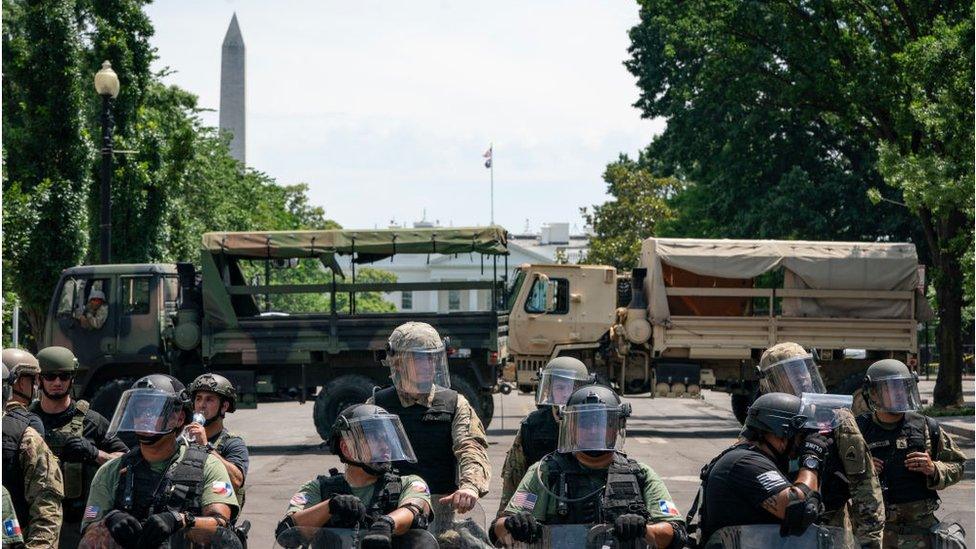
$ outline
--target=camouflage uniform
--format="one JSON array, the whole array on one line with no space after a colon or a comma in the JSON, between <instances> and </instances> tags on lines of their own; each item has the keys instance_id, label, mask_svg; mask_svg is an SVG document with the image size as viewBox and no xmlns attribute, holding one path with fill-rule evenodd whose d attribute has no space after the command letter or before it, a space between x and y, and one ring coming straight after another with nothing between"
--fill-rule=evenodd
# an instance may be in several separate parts
<instances>
[{"instance_id":1,"label":"camouflage uniform","mask_svg":"<svg viewBox=\"0 0 976 549\"><path fill-rule=\"evenodd\" d=\"M935 498L896 504L886 503L886 516L883 547L888 548L927 548L931 546L928 530L939 522L934 513L939 507L939 500ZM966 457L948 434L939 425L938 434L937 451L933 451L933 446L928 427L922 431L926 450L932 458L935 469L935 474L927 479L926 486L929 490L943 490L962 479ZM883 428L890 429L894 427L879 422L873 414L865 414L859 418L863 424L866 419ZM877 443L869 440L869 447L878 448Z\"/></svg>"},{"instance_id":2,"label":"camouflage uniform","mask_svg":"<svg viewBox=\"0 0 976 549\"><path fill-rule=\"evenodd\" d=\"M23 482L24 502L19 502L26 511L27 516L18 516L22 528L25 532L25 547L30 548L48 548L57 546L62 519L62 511L61 502L64 492L62 477L57 458L53 455L40 434L30 427L26 427L21 438L17 459L23 479L12 478L11 472L5 470L4 478L5 485L9 487L11 482ZM7 448L4 447L4 462L8 461Z\"/></svg>"},{"instance_id":3,"label":"camouflage uniform","mask_svg":"<svg viewBox=\"0 0 976 549\"><path fill-rule=\"evenodd\" d=\"M502 517L506 507L528 469L529 465L522 447L522 434L520 425L519 429L515 436L512 447L508 451L501 471L502 487L502 492L500 498L500 504L495 517Z\"/></svg>"},{"instance_id":4,"label":"camouflage uniform","mask_svg":"<svg viewBox=\"0 0 976 549\"><path fill-rule=\"evenodd\" d=\"M2 545L9 547L23 547L23 536L14 508L10 495L6 488L2 486L2 520L3 524L2 539Z\"/></svg>"}]
</instances>

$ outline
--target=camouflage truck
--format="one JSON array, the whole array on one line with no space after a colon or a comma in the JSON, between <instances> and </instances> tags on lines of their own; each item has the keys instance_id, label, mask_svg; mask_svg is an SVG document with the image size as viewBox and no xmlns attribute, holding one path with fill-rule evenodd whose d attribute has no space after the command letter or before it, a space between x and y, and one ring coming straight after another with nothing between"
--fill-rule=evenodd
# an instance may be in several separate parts
<instances>
[{"instance_id":1,"label":"camouflage truck","mask_svg":"<svg viewBox=\"0 0 976 549\"><path fill-rule=\"evenodd\" d=\"M41 347L60 345L73 349L82 367L75 386L80 395L90 399L95 409L110 417L121 393L139 376L163 371L186 381L206 371L218 372L233 380L242 396L242 405L255 405L260 394L304 400L315 395L314 422L324 439L341 408L366 399L376 387L390 384L388 369L382 365L387 337L397 325L410 320L429 322L446 338L452 387L467 397L487 426L493 414L492 390L496 383L499 362L504 359L507 316L497 308L504 286L498 277L500 257L507 260L507 232L495 226L482 228L205 233L198 264L91 265L66 269L62 274L50 306ZM452 282L388 283L356 281L356 266L394 258L397 254L461 254L478 254L491 260L492 280ZM471 290L491 292L491 310L438 313L359 312L356 297L370 293ZM105 294L109 314L99 329L81 325L75 317L95 289Z\"/></svg>"},{"instance_id":2,"label":"camouflage truck","mask_svg":"<svg viewBox=\"0 0 976 549\"><path fill-rule=\"evenodd\" d=\"M592 265L522 265L515 270L509 295L508 358L514 365L519 390L533 391L537 371L554 356L571 355L582 359L601 378L628 394L648 393L661 397L696 397L704 387L731 393L734 413L741 421L757 390L756 364L764 349L781 341L793 341L815 351L829 390L852 394L859 388L865 367L878 358L895 357L915 366L918 347L917 324L933 315L918 285L918 261L913 244L650 238L643 242L639 267L633 271L629 300L623 300L619 276L612 267Z\"/></svg>"}]
</instances>

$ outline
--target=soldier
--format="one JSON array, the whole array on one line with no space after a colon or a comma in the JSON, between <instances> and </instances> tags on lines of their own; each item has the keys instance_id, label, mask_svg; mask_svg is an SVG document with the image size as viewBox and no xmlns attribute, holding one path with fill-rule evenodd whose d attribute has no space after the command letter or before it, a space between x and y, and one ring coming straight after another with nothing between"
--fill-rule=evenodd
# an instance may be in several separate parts
<instances>
[{"instance_id":1,"label":"soldier","mask_svg":"<svg viewBox=\"0 0 976 549\"><path fill-rule=\"evenodd\" d=\"M445 346L438 332L427 323L408 322L395 329L388 341L388 356L385 362L390 368L393 386L378 391L366 402L378 405L399 417L418 457L417 463L401 463L399 471L404 474L416 474L427 482L436 502L463 513L472 509L480 497L487 494L490 477L490 466L487 454L487 438L479 418L464 396L448 388L450 384Z\"/></svg>"},{"instance_id":2,"label":"soldier","mask_svg":"<svg viewBox=\"0 0 976 549\"><path fill-rule=\"evenodd\" d=\"M491 531L493 541L510 544L512 540L529 543L540 541L541 524L607 524L613 526L614 536L622 542L643 539L652 547L682 548L688 539L683 520L662 480L649 466L628 458L621 451L626 418L630 415L630 404L623 404L612 389L599 385L588 385L575 391L560 413L558 449L529 467L503 514L494 521Z\"/></svg>"},{"instance_id":3,"label":"soldier","mask_svg":"<svg viewBox=\"0 0 976 549\"><path fill-rule=\"evenodd\" d=\"M167 374L153 374L139 379L121 397L110 425L109 433L134 432L139 442L138 447L103 465L95 475L84 514L82 527L84 534L80 547L101 548L114 542L124 548L158 547L179 532L195 543L208 543L214 533L225 531L238 508L233 486L221 461L199 446L177 444L177 437L188 423L191 410L190 400L182 383Z\"/></svg>"},{"instance_id":4,"label":"soldier","mask_svg":"<svg viewBox=\"0 0 976 549\"><path fill-rule=\"evenodd\" d=\"M593 382L593 376L589 373L585 364L576 358L567 356L561 356L549 361L541 373L536 398L536 405L538 409L529 414L521 423L512 445L506 456L501 475L503 486L500 504L496 516L502 516L509 501L529 466L537 462L545 455L556 450L558 431L557 415L559 407L565 404L572 393L580 387Z\"/></svg>"},{"instance_id":5,"label":"soldier","mask_svg":"<svg viewBox=\"0 0 976 549\"><path fill-rule=\"evenodd\" d=\"M365 549L391 547L393 540L415 529L426 529L431 513L430 491L424 480L415 475L400 476L392 472L391 462L416 462L416 457L399 418L378 406L358 403L343 410L331 430L329 442L331 450L345 466L343 474L332 468L329 476L320 476L304 484L291 499L285 516L276 529L277 536L295 535L295 528L351 528L358 525L368 529L360 545ZM433 536L411 536L411 547L437 547Z\"/></svg>"},{"instance_id":6,"label":"soldier","mask_svg":"<svg viewBox=\"0 0 976 549\"><path fill-rule=\"evenodd\" d=\"M41 350L38 354L41 383L40 399L32 404L30 410L40 418L45 428L45 440L49 448L60 460L64 489L62 530L60 536L60 548L75 548L81 539L80 526L91 482L99 466L113 458L121 455L129 449L116 437L107 436L109 423L102 415L90 408L89 403L83 400L74 401L70 394L78 362L71 351L63 347L52 346Z\"/></svg>"},{"instance_id":7,"label":"soldier","mask_svg":"<svg viewBox=\"0 0 976 549\"><path fill-rule=\"evenodd\" d=\"M939 507L939 498L936 492L954 484L962 478L966 457L936 421L916 412L920 406L916 375L901 361L886 358L871 365L865 374L864 389L867 402L872 411L858 417L857 422L871 450L873 461L881 479L887 518L884 531L884 547L931 547L938 533L932 531L939 522L934 513Z\"/></svg>"},{"instance_id":8,"label":"soldier","mask_svg":"<svg viewBox=\"0 0 976 549\"><path fill-rule=\"evenodd\" d=\"M838 409L832 433L833 443L821 474L822 484L820 488L825 509L819 523L840 528L848 528L848 515L853 525L853 530L858 543L865 548L880 548L885 519L881 486L870 457L870 452L853 415L847 409ZM789 393L799 397L804 393L826 393L824 385L812 355L796 343L782 342L764 351L759 364L760 388L762 393L777 392Z\"/></svg>"},{"instance_id":9,"label":"soldier","mask_svg":"<svg viewBox=\"0 0 976 549\"><path fill-rule=\"evenodd\" d=\"M22 416L35 431L44 436L44 426L41 419L27 409L36 396L36 389L40 372L40 367L36 358L30 353L24 350L15 348L8 348L2 350L2 363L9 369L11 381L11 397L6 401L5 408L7 413Z\"/></svg>"},{"instance_id":10,"label":"soldier","mask_svg":"<svg viewBox=\"0 0 976 549\"><path fill-rule=\"evenodd\" d=\"M2 483L12 500L16 521L22 530L26 548L48 549L57 545L62 519L61 501L63 493L61 472L57 465L57 460L46 445L42 436L21 417L3 412L3 441ZM10 394L8 367L3 364L3 400L6 401ZM5 530L9 518L4 510L4 522Z\"/></svg>"},{"instance_id":11,"label":"soldier","mask_svg":"<svg viewBox=\"0 0 976 549\"><path fill-rule=\"evenodd\" d=\"M100 289L94 289L90 292L88 304L84 307L79 306L75 312L74 317L84 329L95 330L102 328L108 316L108 306L105 302L105 295Z\"/></svg>"},{"instance_id":12,"label":"soldier","mask_svg":"<svg viewBox=\"0 0 976 549\"><path fill-rule=\"evenodd\" d=\"M801 428L806 419L801 413L801 399L791 394L781 393L768 393L757 398L749 409L739 442L725 450L703 469L703 504L701 510L702 543L707 542L714 532L724 527L770 524L781 524L781 535L802 535L810 525L818 520L822 505L819 491L821 466L829 454L830 443L816 431L804 432ZM787 479L790 459L799 456L800 470L792 484Z\"/></svg>"},{"instance_id":13,"label":"soldier","mask_svg":"<svg viewBox=\"0 0 976 549\"><path fill-rule=\"evenodd\" d=\"M2 516L3 528L0 545L16 549L21 549L24 545L24 541L21 528L17 519L12 500L9 493L5 487L0 487L2 490Z\"/></svg>"},{"instance_id":14,"label":"soldier","mask_svg":"<svg viewBox=\"0 0 976 549\"><path fill-rule=\"evenodd\" d=\"M209 373L198 376L191 384L188 389L195 413L203 414L204 424L193 422L187 427L187 436L197 444L202 445L224 465L236 492L239 504L242 510L244 499L244 485L249 463L249 452L242 437L225 429L223 422L226 414L236 411L237 393L235 387L228 379L220 375Z\"/></svg>"}]
</instances>

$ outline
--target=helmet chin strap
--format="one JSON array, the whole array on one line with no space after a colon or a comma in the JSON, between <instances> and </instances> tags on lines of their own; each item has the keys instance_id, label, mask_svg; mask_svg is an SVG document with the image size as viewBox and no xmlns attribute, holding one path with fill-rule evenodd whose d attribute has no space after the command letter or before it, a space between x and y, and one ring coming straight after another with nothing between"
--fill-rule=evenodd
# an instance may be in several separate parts
<instances>
[{"instance_id":1,"label":"helmet chin strap","mask_svg":"<svg viewBox=\"0 0 976 549\"><path fill-rule=\"evenodd\" d=\"M69 381L67 387L62 395L58 396L54 395L46 390L44 386L43 382L39 384L41 392L50 399L55 401L62 400L70 396L70 393L73 386L73 380Z\"/></svg>"},{"instance_id":2,"label":"helmet chin strap","mask_svg":"<svg viewBox=\"0 0 976 549\"><path fill-rule=\"evenodd\" d=\"M389 462L383 462L378 464L374 463L364 463L351 460L345 457L345 456L340 450L339 454L340 462L358 467L362 469L369 474L378 477L390 472L392 469L392 464Z\"/></svg>"},{"instance_id":3,"label":"helmet chin strap","mask_svg":"<svg viewBox=\"0 0 976 549\"><path fill-rule=\"evenodd\" d=\"M155 444L167 436L176 432L180 427L175 427L169 431L164 433L160 433L149 435L142 435L137 432L136 437L138 441L141 445L151 445Z\"/></svg>"}]
</instances>

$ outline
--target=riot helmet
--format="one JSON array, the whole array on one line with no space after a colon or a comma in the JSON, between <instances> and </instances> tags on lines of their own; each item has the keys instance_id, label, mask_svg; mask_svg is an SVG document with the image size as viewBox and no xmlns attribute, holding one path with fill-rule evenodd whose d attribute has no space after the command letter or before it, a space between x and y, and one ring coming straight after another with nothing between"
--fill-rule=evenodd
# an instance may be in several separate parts
<instances>
[{"instance_id":1,"label":"riot helmet","mask_svg":"<svg viewBox=\"0 0 976 549\"><path fill-rule=\"evenodd\" d=\"M826 390L813 356L796 343L785 342L773 346L765 351L762 356L758 367L760 382L760 388L763 393L784 392L798 397L803 393L825 393Z\"/></svg>"},{"instance_id":2,"label":"riot helmet","mask_svg":"<svg viewBox=\"0 0 976 549\"><path fill-rule=\"evenodd\" d=\"M788 439L792 438L802 430L807 418L801 414L802 403L800 398L792 394L777 392L760 395L748 409L747 415L744 425L744 429L750 429L757 433L769 433L777 437Z\"/></svg>"},{"instance_id":3,"label":"riot helmet","mask_svg":"<svg viewBox=\"0 0 976 549\"><path fill-rule=\"evenodd\" d=\"M2 350L2 362L9 372L9 396L16 394L24 399L29 403L33 400L36 392L35 388L38 376L41 372L38 360L32 354L25 350L17 348L8 348ZM29 395L14 389L13 386L23 376L29 376L33 379Z\"/></svg>"},{"instance_id":4,"label":"riot helmet","mask_svg":"<svg viewBox=\"0 0 976 549\"><path fill-rule=\"evenodd\" d=\"M199 376L192 381L187 389L187 391L192 402L198 392L202 391L214 393L220 397L222 401L230 402L226 413L232 413L236 410L237 394L235 386L225 377L221 375L213 373L206 373ZM222 410L217 414L222 417L224 412ZM213 420L208 419L207 424Z\"/></svg>"},{"instance_id":5,"label":"riot helmet","mask_svg":"<svg viewBox=\"0 0 976 549\"><path fill-rule=\"evenodd\" d=\"M541 373L536 398L536 406L560 406L565 405L571 395L579 388L594 382L594 376L588 372L586 365L577 358L568 356L560 356L549 361Z\"/></svg>"},{"instance_id":6,"label":"riot helmet","mask_svg":"<svg viewBox=\"0 0 976 549\"><path fill-rule=\"evenodd\" d=\"M599 455L622 448L624 443L626 418L632 413L630 403L622 403L619 397L611 388L601 385L588 385L575 390L559 413L559 433L557 445L557 453L583 452L589 455Z\"/></svg>"},{"instance_id":7,"label":"riot helmet","mask_svg":"<svg viewBox=\"0 0 976 549\"><path fill-rule=\"evenodd\" d=\"M169 434L176 432L190 422L191 406L189 396L181 382L171 376L163 374L151 374L136 381L131 388L123 392L109 426L109 437L121 432L134 432L141 443L152 444Z\"/></svg>"},{"instance_id":8,"label":"riot helmet","mask_svg":"<svg viewBox=\"0 0 976 549\"><path fill-rule=\"evenodd\" d=\"M917 382L918 378L916 373L909 370L903 362L895 359L884 359L874 363L868 368L865 376L863 389L869 406L873 409L891 413L902 413L921 409L921 401L918 390Z\"/></svg>"},{"instance_id":9,"label":"riot helmet","mask_svg":"<svg viewBox=\"0 0 976 549\"><path fill-rule=\"evenodd\" d=\"M802 428L822 432L829 432L834 430L846 416L850 415L854 396L837 394L803 393L801 397L801 415L805 416L806 422Z\"/></svg>"},{"instance_id":10,"label":"riot helmet","mask_svg":"<svg viewBox=\"0 0 976 549\"><path fill-rule=\"evenodd\" d=\"M416 462L416 457L399 417L378 406L370 404L356 404L346 408L341 412L332 427L329 442L331 451L343 462L361 467L368 472L377 476L390 470L392 461ZM340 441L344 442L346 452L342 451Z\"/></svg>"},{"instance_id":11,"label":"riot helmet","mask_svg":"<svg viewBox=\"0 0 976 549\"><path fill-rule=\"evenodd\" d=\"M408 322L396 328L390 336L387 345L387 356L384 362L391 370L391 378L396 389L399 393L418 399L424 399L430 396L435 385L444 388L450 388L450 382L446 346L437 331L427 323L417 322Z\"/></svg>"}]
</instances>

